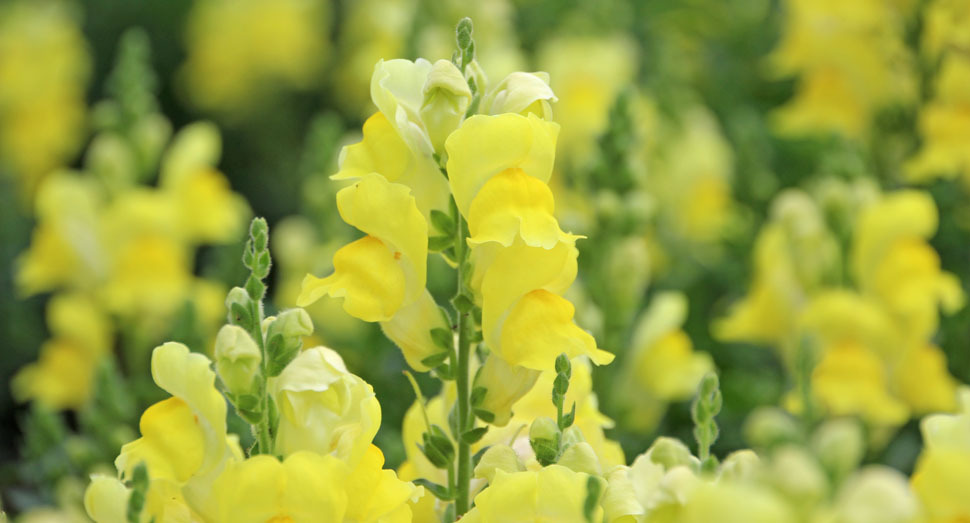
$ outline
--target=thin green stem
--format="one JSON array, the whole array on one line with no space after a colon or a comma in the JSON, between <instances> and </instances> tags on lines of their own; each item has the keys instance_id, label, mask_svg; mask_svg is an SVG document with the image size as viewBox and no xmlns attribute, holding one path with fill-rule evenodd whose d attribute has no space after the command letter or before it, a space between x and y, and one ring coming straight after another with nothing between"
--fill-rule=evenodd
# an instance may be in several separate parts
<instances>
[{"instance_id":1,"label":"thin green stem","mask_svg":"<svg viewBox=\"0 0 970 523\"><path fill-rule=\"evenodd\" d=\"M456 505L456 516L460 517L468 511L470 506L470 488L472 468L470 446L461 435L472 426L470 396L470 377L469 367L472 319L469 312L456 311L458 315L458 341L456 381L457 393L458 434L454 434L458 447L458 463ZM459 214L457 221L456 239L455 248L458 265L457 276L459 297L465 293L463 273L467 255L464 221Z\"/></svg>"},{"instance_id":2,"label":"thin green stem","mask_svg":"<svg viewBox=\"0 0 970 523\"><path fill-rule=\"evenodd\" d=\"M259 454L273 454L273 440L270 433L269 404L269 395L266 389L266 377L268 373L268 356L266 352L266 346L262 330L262 323L263 319L259 302L252 300L251 315L254 320L250 334L257 343L261 354L261 371L260 376L261 384L259 388L261 392L260 405L261 416L259 424L255 427Z\"/></svg>"}]
</instances>

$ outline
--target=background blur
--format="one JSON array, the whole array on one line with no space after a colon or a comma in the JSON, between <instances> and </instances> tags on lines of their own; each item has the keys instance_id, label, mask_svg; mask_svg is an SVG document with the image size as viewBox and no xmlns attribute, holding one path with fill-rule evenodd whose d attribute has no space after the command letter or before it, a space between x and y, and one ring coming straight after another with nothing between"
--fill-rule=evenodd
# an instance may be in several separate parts
<instances>
[{"instance_id":1,"label":"background blur","mask_svg":"<svg viewBox=\"0 0 970 523\"><path fill-rule=\"evenodd\" d=\"M159 342L175 338L210 353L225 291L245 278L239 258L246 224L253 214L268 218L275 264L270 286L274 310L292 306L304 273L327 274L333 252L355 234L336 215L333 181L340 146L359 141L361 123L375 110L369 99L369 79L378 58L450 58L458 19L472 17L478 58L492 83L517 70L548 72L558 100L552 111L562 127L554 186L562 228L581 235L580 278L570 297L577 305L577 318L618 361L593 373L601 410L617 423L608 433L633 457L661 433L691 441L688 401L702 372L718 368L725 400L717 454L746 446L744 418L757 407L785 404L799 383L801 366L778 335L747 336L717 324L771 267L794 267L788 279L766 276L779 293L806 301L818 282L865 290L858 267L851 267L861 209L892 191L914 187L930 196L940 220L922 234L944 270L960 280L955 295L970 282L970 100L970 78L952 58L968 51L940 20L962 20L931 1L696 0L604 1L515 0L482 2L401 0L6 1L0 3L0 358L0 484L3 506L14 513L74 497L87 472L109 462L135 429L136 413L158 396L148 376L147 353ZM401 462L400 420L414 399L403 377L404 359L375 326L352 319L333 301L313 305L318 341L339 350L351 370L374 386L384 414L377 442L393 467ZM940 348L945 368L957 381L970 382L970 311L956 298L925 340ZM910 471L921 441L915 421L897 422L866 458ZM432 257L428 284L440 298L453 293L442 260ZM748 318L748 332L783 330L785 310ZM767 247L765 231L777 225L786 231L780 246ZM205 165L206 179L180 174L185 165Z\"/></svg>"}]
</instances>

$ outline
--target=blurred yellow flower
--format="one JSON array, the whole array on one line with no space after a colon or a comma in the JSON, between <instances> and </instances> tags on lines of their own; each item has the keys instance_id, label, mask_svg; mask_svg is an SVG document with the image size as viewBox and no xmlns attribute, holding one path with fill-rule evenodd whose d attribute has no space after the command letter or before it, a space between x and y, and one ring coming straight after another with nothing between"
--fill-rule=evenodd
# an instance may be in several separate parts
<instances>
[{"instance_id":1,"label":"blurred yellow flower","mask_svg":"<svg viewBox=\"0 0 970 523\"><path fill-rule=\"evenodd\" d=\"M551 79L551 87L560 100L555 107L555 118L562 126L562 135L558 145L560 156L566 165L582 165L590 161L596 137L606 129L610 109L620 91L635 79L638 61L636 44L626 36L618 34L593 37L563 37L546 40L538 51L536 62L540 70L547 72Z\"/></svg>"},{"instance_id":2,"label":"blurred yellow flower","mask_svg":"<svg viewBox=\"0 0 970 523\"><path fill-rule=\"evenodd\" d=\"M820 132L836 132L853 139L863 138L867 135L871 120L877 110L891 103L910 103L915 98L916 82L911 59L903 42L906 8L879 0L863 0L855 2L841 2L837 0L787 0L781 40L768 60L769 73L777 77L799 75L795 97L774 114L776 127L782 134L800 134Z\"/></svg>"},{"instance_id":3,"label":"blurred yellow flower","mask_svg":"<svg viewBox=\"0 0 970 523\"><path fill-rule=\"evenodd\" d=\"M240 2L221 0L206 0L195 4L189 15L186 30L187 58L182 70L186 90L191 102L202 108L223 112L244 111L262 96L279 88L307 89L318 83L329 51L328 34L330 11L330 2L311 0L247 0Z\"/></svg>"},{"instance_id":4,"label":"blurred yellow flower","mask_svg":"<svg viewBox=\"0 0 970 523\"><path fill-rule=\"evenodd\" d=\"M86 88L91 68L91 58L71 5L63 2L13 1L0 7L0 161L18 178L25 195L32 196L42 178L57 168L70 163L82 143L86 128Z\"/></svg>"},{"instance_id":5,"label":"blurred yellow flower","mask_svg":"<svg viewBox=\"0 0 970 523\"><path fill-rule=\"evenodd\" d=\"M921 423L921 429L924 447L918 459L911 481L912 487L922 503L927 516L933 521L958 521L970 518L970 499L966 495L965 485L970 481L970 391L964 386L960 391L961 411L957 414L937 414L924 418Z\"/></svg>"}]
</instances>

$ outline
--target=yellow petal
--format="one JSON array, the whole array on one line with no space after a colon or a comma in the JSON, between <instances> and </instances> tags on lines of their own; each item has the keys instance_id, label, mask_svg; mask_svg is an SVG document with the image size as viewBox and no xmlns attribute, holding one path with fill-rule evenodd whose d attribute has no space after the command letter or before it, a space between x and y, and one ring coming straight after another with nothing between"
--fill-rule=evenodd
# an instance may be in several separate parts
<instances>
[{"instance_id":1,"label":"yellow petal","mask_svg":"<svg viewBox=\"0 0 970 523\"><path fill-rule=\"evenodd\" d=\"M377 446L370 444L362 459L352 471L345 484L348 495L347 519L351 521L365 522L374 521L387 521L381 518L393 517L402 507L410 517L410 510L407 503L418 494L418 490L413 484L400 480L393 470L382 469L385 460L383 454ZM405 520L410 521L409 517Z\"/></svg>"},{"instance_id":2,"label":"yellow petal","mask_svg":"<svg viewBox=\"0 0 970 523\"><path fill-rule=\"evenodd\" d=\"M469 244L473 246L490 241L498 242L507 248L519 234L527 245L551 249L558 241L567 241L573 238L561 231L554 215L555 205L551 188L538 179L527 175L522 169L512 168L501 172L488 180L473 199L468 213Z\"/></svg>"},{"instance_id":3,"label":"yellow petal","mask_svg":"<svg viewBox=\"0 0 970 523\"><path fill-rule=\"evenodd\" d=\"M527 246L518 239L513 245L507 248L498 248L489 264L476 259L476 271L484 274L481 281L481 292L483 301L482 320L483 336L491 348L498 350L501 319L522 296L534 290L543 289L555 294L561 294L571 285L576 276L578 252L572 242L561 242L551 249ZM474 249L477 250L489 247L485 245Z\"/></svg>"},{"instance_id":4,"label":"yellow petal","mask_svg":"<svg viewBox=\"0 0 970 523\"><path fill-rule=\"evenodd\" d=\"M20 402L35 400L49 407L57 409L78 408L84 405L90 396L95 367L98 362L84 347L70 340L57 338L47 341L42 345L38 361L21 368L13 379L11 385L13 396Z\"/></svg>"},{"instance_id":5,"label":"yellow petal","mask_svg":"<svg viewBox=\"0 0 970 523\"><path fill-rule=\"evenodd\" d=\"M127 509L130 492L121 481L114 477L98 474L92 476L91 481L84 494L84 505L86 513L97 523L127 523Z\"/></svg>"},{"instance_id":6,"label":"yellow petal","mask_svg":"<svg viewBox=\"0 0 970 523\"><path fill-rule=\"evenodd\" d=\"M196 422L204 433L205 445L205 457L200 467L199 473L205 473L220 464L228 451L226 443L226 401L214 386L215 376L208 358L201 354L191 353L187 347L179 343L170 342L157 347L152 354L152 375L156 384L174 396L184 401L192 410L197 418Z\"/></svg>"},{"instance_id":7,"label":"yellow petal","mask_svg":"<svg viewBox=\"0 0 970 523\"><path fill-rule=\"evenodd\" d=\"M895 375L895 382L900 397L918 414L938 412L947 412L955 410L957 406L957 382L950 374L947 368L946 355L937 347L927 344L909 350L896 368Z\"/></svg>"},{"instance_id":8,"label":"yellow petal","mask_svg":"<svg viewBox=\"0 0 970 523\"><path fill-rule=\"evenodd\" d=\"M403 304L405 296L405 275L395 256L382 241L371 236L366 236L343 247L334 254L334 274L322 279L309 274L304 278L301 292L297 300L297 306L306 307L325 295L337 298L344 298L344 309L351 315L365 321L389 321Z\"/></svg>"},{"instance_id":9,"label":"yellow petal","mask_svg":"<svg viewBox=\"0 0 970 523\"><path fill-rule=\"evenodd\" d=\"M193 476L202 464L205 451L205 435L194 412L184 400L173 397L150 406L142 415L139 426L142 437L123 446L116 462L119 469L127 475L139 464L144 462L152 478L169 479L183 483Z\"/></svg>"},{"instance_id":10,"label":"yellow petal","mask_svg":"<svg viewBox=\"0 0 970 523\"><path fill-rule=\"evenodd\" d=\"M508 473L500 470L496 471L493 482L474 499L482 521L490 522L511 521L534 521L583 522L588 520L584 517L583 504L587 496L587 484L589 476L558 465L551 465L536 471L531 471ZM593 521L600 519L594 516Z\"/></svg>"},{"instance_id":11,"label":"yellow petal","mask_svg":"<svg viewBox=\"0 0 970 523\"><path fill-rule=\"evenodd\" d=\"M426 358L443 351L433 340L430 333L432 329L440 328L450 331L450 326L446 321L439 307L429 292L425 289L419 298L411 304L400 309L391 320L381 322L381 328L385 335L395 343L401 350L406 360L411 367L420 372L430 370L421 361Z\"/></svg>"},{"instance_id":12,"label":"yellow petal","mask_svg":"<svg viewBox=\"0 0 970 523\"><path fill-rule=\"evenodd\" d=\"M347 498L344 483L347 473L347 467L333 456L301 451L288 456L282 463L274 456L259 455L230 466L217 480L213 492L218 504L218 522L253 521L291 521L295 523L327 521L342 521L347 507Z\"/></svg>"},{"instance_id":13,"label":"yellow petal","mask_svg":"<svg viewBox=\"0 0 970 523\"><path fill-rule=\"evenodd\" d=\"M825 354L812 373L812 391L821 403L835 415L845 415L858 414L877 425L896 425L905 421L909 414L906 405L889 395L887 379L881 362L876 355L856 344L844 343L826 349Z\"/></svg>"},{"instance_id":14,"label":"yellow petal","mask_svg":"<svg viewBox=\"0 0 970 523\"><path fill-rule=\"evenodd\" d=\"M347 371L337 352L324 347L315 347L303 351L287 366L271 386L275 393L280 411L279 429L276 441L277 451L285 455L304 450L325 454L332 453L352 467L356 466L378 431L381 420L381 410L372 387L361 378Z\"/></svg>"},{"instance_id":15,"label":"yellow petal","mask_svg":"<svg viewBox=\"0 0 970 523\"><path fill-rule=\"evenodd\" d=\"M543 120L533 114L527 117L516 114L508 113L495 116L475 115L468 119L447 138L445 145L448 155L447 169L452 192L459 209L464 216L468 217L471 204L477 193L492 176L511 168L517 168L545 183L550 179L555 157L555 147L559 129L558 124Z\"/></svg>"},{"instance_id":16,"label":"yellow petal","mask_svg":"<svg viewBox=\"0 0 970 523\"><path fill-rule=\"evenodd\" d=\"M497 353L512 365L518 365L537 370L551 370L557 355L564 353L571 358L580 355L587 355L597 365L608 364L614 359L613 354L598 349L592 335L573 324L574 307L568 300L544 290L539 289L528 293L512 308L502 326L501 341Z\"/></svg>"},{"instance_id":17,"label":"yellow petal","mask_svg":"<svg viewBox=\"0 0 970 523\"><path fill-rule=\"evenodd\" d=\"M876 268L897 241L903 239L927 239L935 233L938 222L937 207L928 193L914 190L904 190L891 193L862 210L856 223L854 243L851 258L853 274L863 289L871 288Z\"/></svg>"},{"instance_id":18,"label":"yellow petal","mask_svg":"<svg viewBox=\"0 0 970 523\"><path fill-rule=\"evenodd\" d=\"M337 180L354 180L362 178L371 173L382 174L388 181L405 185L411 188L417 206L426 219L430 219L431 209L446 210L451 196L447 181L432 158L412 152L382 112L376 112L363 124L363 138L361 142L343 148L340 158L340 170L330 178Z\"/></svg>"}]
</instances>

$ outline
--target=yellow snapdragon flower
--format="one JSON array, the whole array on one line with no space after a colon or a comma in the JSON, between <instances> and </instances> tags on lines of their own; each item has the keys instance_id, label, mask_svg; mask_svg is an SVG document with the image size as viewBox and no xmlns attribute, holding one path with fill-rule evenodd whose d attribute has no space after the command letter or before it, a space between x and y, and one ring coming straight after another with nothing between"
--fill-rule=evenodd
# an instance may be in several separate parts
<instances>
[{"instance_id":1,"label":"yellow snapdragon flower","mask_svg":"<svg viewBox=\"0 0 970 523\"><path fill-rule=\"evenodd\" d=\"M348 313L366 321L389 321L399 309L417 300L424 290L426 279L427 249L427 223L417 207L410 190L407 186L390 182L380 174L372 173L338 193L337 203L342 219L364 232L366 236L338 250L334 257L334 274L322 279L307 275L298 305L309 305L325 294L345 298L344 306Z\"/></svg>"},{"instance_id":2,"label":"yellow snapdragon flower","mask_svg":"<svg viewBox=\"0 0 970 523\"><path fill-rule=\"evenodd\" d=\"M574 246L576 237L563 232L554 216L554 200L546 183L551 176L559 127L531 113L527 116L510 113L496 116L477 115L469 119L447 139L449 181L458 209L468 221L475 271L472 280L472 289L481 295L483 335L492 352L514 366L518 365L537 370L550 370L556 356L564 352L570 357L586 354L597 364L610 363L612 355L596 348L595 339L572 322L575 307L561 296L575 278L577 251Z\"/></svg>"},{"instance_id":3,"label":"yellow snapdragon flower","mask_svg":"<svg viewBox=\"0 0 970 523\"><path fill-rule=\"evenodd\" d=\"M912 486L931 521L959 521L970 517L970 500L965 494L965 486L970 478L970 389L963 387L960 391L960 412L956 414L934 414L923 419L920 426L924 444L911 479Z\"/></svg>"},{"instance_id":4,"label":"yellow snapdragon flower","mask_svg":"<svg viewBox=\"0 0 970 523\"><path fill-rule=\"evenodd\" d=\"M702 377L713 369L713 362L707 353L695 352L690 337L681 329L687 317L687 297L676 292L659 293L639 320L634 333L628 365L624 366L616 386L617 396L625 399L630 406L627 416L628 423L645 430L654 426L665 411L667 402L687 400L694 395ZM637 390L637 394L630 394L630 390Z\"/></svg>"},{"instance_id":5,"label":"yellow snapdragon flower","mask_svg":"<svg viewBox=\"0 0 970 523\"><path fill-rule=\"evenodd\" d=\"M890 2L867 0L846 3L833 0L789 0L784 3L787 9L781 41L769 58L769 71L777 77L800 75L794 98L775 112L775 125L782 134L801 134L815 132L836 132L853 139L864 138L875 111L888 104L912 101L917 90L910 57L903 43L905 9Z\"/></svg>"},{"instance_id":6,"label":"yellow snapdragon flower","mask_svg":"<svg viewBox=\"0 0 970 523\"><path fill-rule=\"evenodd\" d=\"M53 336L41 346L38 361L21 368L11 382L12 393L18 401L35 400L49 407L57 409L82 407L90 397L96 365L110 352L113 336L110 320L89 295L73 293L57 295L51 299L47 311L47 324Z\"/></svg>"},{"instance_id":7,"label":"yellow snapdragon flower","mask_svg":"<svg viewBox=\"0 0 970 523\"><path fill-rule=\"evenodd\" d=\"M397 478L393 471L383 469L384 455L370 443L378 427L381 413L369 385L346 371L341 359L331 350L317 347L303 352L270 384L276 401L282 402L279 448L283 460L266 454L245 458L235 436L226 435L226 401L216 389L209 359L175 342L157 347L152 356L152 379L173 396L146 409L139 423L142 437L124 446L115 463L122 479L95 475L84 498L88 514L99 523L126 522L126 508L130 490L122 483L140 463L147 466L150 483L141 520L219 522L242 521L328 521L365 522L410 520L409 502L421 495L421 490Z\"/></svg>"},{"instance_id":8,"label":"yellow snapdragon flower","mask_svg":"<svg viewBox=\"0 0 970 523\"><path fill-rule=\"evenodd\" d=\"M926 339L937 330L939 309L945 312L953 312L964 304L964 294L955 276L940 269L939 257L926 241L936 233L938 218L935 204L928 194L913 190L891 193L861 211L857 221L850 261L854 276L862 292L872 294L883 302L901 327L902 334L913 339Z\"/></svg>"},{"instance_id":9,"label":"yellow snapdragon flower","mask_svg":"<svg viewBox=\"0 0 970 523\"><path fill-rule=\"evenodd\" d=\"M69 3L63 2L43 2L18 1L6 3L0 10L0 160L16 176L25 195L32 196L44 176L69 163L81 145L84 138L86 119L85 95L91 67L88 47Z\"/></svg>"},{"instance_id":10,"label":"yellow snapdragon flower","mask_svg":"<svg viewBox=\"0 0 970 523\"><path fill-rule=\"evenodd\" d=\"M919 151L904 166L909 181L924 182L940 177L947 178L961 177L965 185L970 186L970 156L963 145L970 136L970 95L966 94L970 82L970 60L960 50L970 46L970 33L967 29L970 18L970 6L962 0L938 0L929 4L925 12L925 25L921 45L923 53L930 62L939 66L933 86L933 97L919 111L919 128L923 143Z\"/></svg>"},{"instance_id":11,"label":"yellow snapdragon flower","mask_svg":"<svg viewBox=\"0 0 970 523\"><path fill-rule=\"evenodd\" d=\"M725 341L745 341L771 344L779 347L786 358L790 358L794 349L792 338L796 330L798 316L807 302L810 293L824 283L839 259L838 245L833 235L827 230L821 212L807 194L793 190L781 193L772 204L772 219L759 232L754 248L754 276L749 293L731 308L727 316L717 321L714 326L715 336Z\"/></svg>"},{"instance_id":12,"label":"yellow snapdragon flower","mask_svg":"<svg viewBox=\"0 0 970 523\"><path fill-rule=\"evenodd\" d=\"M536 61L540 69L547 72L551 79L551 86L560 99L556 106L556 119L563 127L559 148L560 155L569 166L588 162L596 137L606 129L610 109L620 91L632 82L636 74L637 52L636 44L626 36L618 34L594 37L562 37L550 39L544 42L538 51Z\"/></svg>"},{"instance_id":13,"label":"yellow snapdragon flower","mask_svg":"<svg viewBox=\"0 0 970 523\"><path fill-rule=\"evenodd\" d=\"M481 522L532 521L587 522L583 509L588 490L589 474L575 472L566 467L558 465L551 465L537 471L507 472L498 469L489 485L475 497L475 508L462 518L472 523ZM599 518L602 510L597 505L592 515L594 521Z\"/></svg>"},{"instance_id":14,"label":"yellow snapdragon flower","mask_svg":"<svg viewBox=\"0 0 970 523\"><path fill-rule=\"evenodd\" d=\"M353 466L363 458L380 425L381 419L380 406L370 385L347 371L342 360L336 352L323 346L303 350L275 380L275 397L280 406L280 420L276 443L278 451L286 455L300 449L311 450L321 454L333 452L342 460Z\"/></svg>"},{"instance_id":15,"label":"yellow snapdragon flower","mask_svg":"<svg viewBox=\"0 0 970 523\"><path fill-rule=\"evenodd\" d=\"M241 2L207 0L194 5L187 22L186 33L188 55L182 73L190 101L202 108L220 111L242 110L259 96L281 86L300 89L310 88L318 81L329 50L327 34L330 3L310 0L248 0Z\"/></svg>"}]
</instances>

